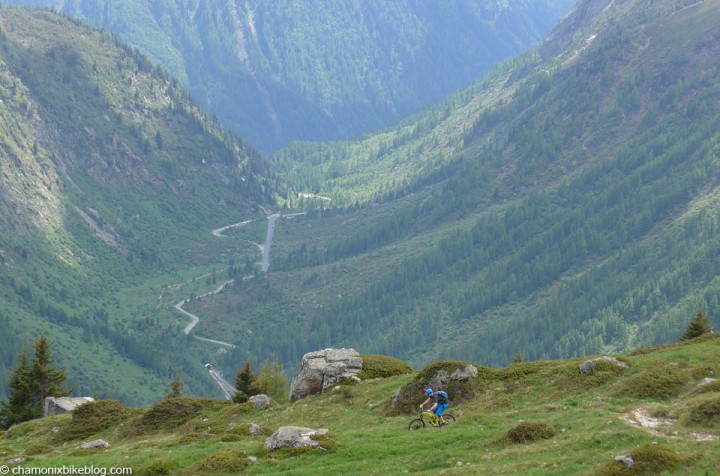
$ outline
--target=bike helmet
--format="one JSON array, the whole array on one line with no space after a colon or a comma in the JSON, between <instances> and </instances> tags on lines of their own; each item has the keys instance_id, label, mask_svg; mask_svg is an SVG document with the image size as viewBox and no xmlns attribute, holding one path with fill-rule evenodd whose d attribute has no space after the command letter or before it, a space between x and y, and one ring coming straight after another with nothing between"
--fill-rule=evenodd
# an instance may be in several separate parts
<instances>
[{"instance_id":1,"label":"bike helmet","mask_svg":"<svg viewBox=\"0 0 720 476\"><path fill-rule=\"evenodd\" d=\"M425 391L425 395L429 396L430 395L433 393L433 390L429 388Z\"/></svg>"}]
</instances>

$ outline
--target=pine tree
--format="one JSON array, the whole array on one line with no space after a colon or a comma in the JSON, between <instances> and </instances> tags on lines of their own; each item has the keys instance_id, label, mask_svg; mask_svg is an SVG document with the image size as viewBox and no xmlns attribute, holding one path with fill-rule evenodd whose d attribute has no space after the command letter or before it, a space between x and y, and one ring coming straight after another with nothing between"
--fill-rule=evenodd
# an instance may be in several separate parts
<instances>
[{"instance_id":1,"label":"pine tree","mask_svg":"<svg viewBox=\"0 0 720 476\"><path fill-rule=\"evenodd\" d=\"M43 413L43 407L45 398L49 396L58 397L67 396L70 392L64 387L65 379L65 369L56 369L53 365L53 359L50 352L52 346L49 342L46 335L42 334L38 340L34 345L35 355L32 361L32 366L30 370L30 382L33 393L32 398L32 403L36 417L41 417Z\"/></svg>"},{"instance_id":2,"label":"pine tree","mask_svg":"<svg viewBox=\"0 0 720 476\"><path fill-rule=\"evenodd\" d=\"M8 385L10 394L8 403L2 402L2 409L0 409L0 427L8 429L11 425L32 419L34 415L32 403L32 387L30 383L30 371L26 349L24 347L22 351L18 356L18 364L10 377Z\"/></svg>"},{"instance_id":3,"label":"pine tree","mask_svg":"<svg viewBox=\"0 0 720 476\"><path fill-rule=\"evenodd\" d=\"M164 398L178 398L182 397L182 390L183 384L181 380L178 372L176 372L175 378L171 382L169 386L170 388L170 393Z\"/></svg>"},{"instance_id":4,"label":"pine tree","mask_svg":"<svg viewBox=\"0 0 720 476\"><path fill-rule=\"evenodd\" d=\"M712 332L712 328L709 323L709 319L702 309L698 309L693 320L689 324L681 340L690 340L705 334Z\"/></svg>"},{"instance_id":5,"label":"pine tree","mask_svg":"<svg viewBox=\"0 0 720 476\"><path fill-rule=\"evenodd\" d=\"M243 368L237 372L235 385L236 393L232 400L238 403L245 403L251 395L252 388L254 383L255 377L253 373L251 361L247 360Z\"/></svg>"}]
</instances>

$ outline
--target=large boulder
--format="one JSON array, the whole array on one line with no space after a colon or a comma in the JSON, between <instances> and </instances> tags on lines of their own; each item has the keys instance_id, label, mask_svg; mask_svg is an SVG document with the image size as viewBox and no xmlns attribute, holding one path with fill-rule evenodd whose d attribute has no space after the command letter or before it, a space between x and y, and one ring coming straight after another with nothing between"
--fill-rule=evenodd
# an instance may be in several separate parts
<instances>
[{"instance_id":1,"label":"large boulder","mask_svg":"<svg viewBox=\"0 0 720 476\"><path fill-rule=\"evenodd\" d=\"M308 353L304 355L300 369L293 379L290 388L290 400L298 400L310 395L318 394L343 379L358 379L357 375L362 369L363 361L358 352L353 349L327 349Z\"/></svg>"},{"instance_id":2,"label":"large boulder","mask_svg":"<svg viewBox=\"0 0 720 476\"><path fill-rule=\"evenodd\" d=\"M264 394L260 394L249 397L249 401L255 409L265 409L270 406L272 401L270 397Z\"/></svg>"},{"instance_id":3,"label":"large boulder","mask_svg":"<svg viewBox=\"0 0 720 476\"><path fill-rule=\"evenodd\" d=\"M43 417L53 416L72 411L79 406L89 402L93 402L95 400L90 397L46 397L44 402Z\"/></svg>"},{"instance_id":4,"label":"large boulder","mask_svg":"<svg viewBox=\"0 0 720 476\"><path fill-rule=\"evenodd\" d=\"M284 448L307 447L312 447L320 449L325 449L311 436L322 436L328 433L328 429L319 429L319 430L303 427L288 426L281 427L265 440L264 448L268 450L274 450Z\"/></svg>"}]
</instances>

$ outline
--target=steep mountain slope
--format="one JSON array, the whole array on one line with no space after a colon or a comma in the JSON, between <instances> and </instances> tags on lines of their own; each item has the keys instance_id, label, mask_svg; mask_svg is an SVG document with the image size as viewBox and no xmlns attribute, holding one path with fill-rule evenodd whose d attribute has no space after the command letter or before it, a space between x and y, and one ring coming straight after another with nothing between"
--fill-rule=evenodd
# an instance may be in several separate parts
<instances>
[{"instance_id":1,"label":"steep mountain slope","mask_svg":"<svg viewBox=\"0 0 720 476\"><path fill-rule=\"evenodd\" d=\"M294 146L293 159L305 156L308 167L297 167L289 177L299 182L317 173L319 188L307 192L382 198L381 203L351 206L346 213L322 212L279 223L275 260L263 286L246 283L217 304L207 299L193 308L209 318L203 325L239 345L237 352L280 354L289 363L308 350L330 346L355 346L366 352L388 353L420 365L440 357L469 358L486 365L504 365L517 353L533 359L581 355L676 340L697 308L702 306L718 326L720 273L715 257L720 253L718 199L720 93L718 3L667 1L649 3L640 1L610 4L591 20L575 21L578 29L566 28L563 53L546 61L534 56L516 62L467 93L470 100L460 109L437 107L430 114L356 143ZM368 179L383 186L363 196ZM326 177L335 188L322 189Z\"/></svg>"},{"instance_id":2,"label":"steep mountain slope","mask_svg":"<svg viewBox=\"0 0 720 476\"><path fill-rule=\"evenodd\" d=\"M7 371L14 363L23 341L35 340L40 331L49 333L60 362L69 368L70 381L82 392L92 380L101 385L106 395L124 395L135 404L163 391L162 386L176 366L183 366L182 339L164 341L160 336L177 332L152 316L140 316L152 325L136 335L107 318L119 304L112 296L120 287L134 285L159 273L207 261L202 236L212 228L238 218L256 215L256 205L272 203L274 193L263 163L254 151L219 127L216 121L202 113L175 82L155 69L146 58L122 46L113 36L47 12L2 8L0 12L0 252L1 389L5 389ZM190 380L199 388L210 385L209 378L199 371ZM147 387L128 382L130 378L149 379Z\"/></svg>"},{"instance_id":3,"label":"steep mountain slope","mask_svg":"<svg viewBox=\"0 0 720 476\"><path fill-rule=\"evenodd\" d=\"M536 44L572 4L572 0L514 1L462 1L340 2L256 1L238 0L223 2L165 0L148 2L134 0L81 2L50 0L9 0L5 4L55 7L117 34L125 42L139 49L186 84L190 92L210 111L254 145L270 151L295 140L326 140L352 137L390 123L465 86L498 62Z\"/></svg>"}]
</instances>

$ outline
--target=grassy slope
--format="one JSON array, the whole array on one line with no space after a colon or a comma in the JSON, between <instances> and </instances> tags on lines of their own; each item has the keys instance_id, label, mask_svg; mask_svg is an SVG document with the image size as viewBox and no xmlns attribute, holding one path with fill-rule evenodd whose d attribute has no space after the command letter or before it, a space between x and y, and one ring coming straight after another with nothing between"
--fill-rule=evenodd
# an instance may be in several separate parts
<instances>
[{"instance_id":1,"label":"grassy slope","mask_svg":"<svg viewBox=\"0 0 720 476\"><path fill-rule=\"evenodd\" d=\"M702 401L719 400L720 392L695 393L697 382L709 373L720 374L720 341L716 336L693 343L645 349L627 357L632 366L622 375L610 374L601 379L580 376L576 366L582 359L518 364L495 372L496 377L482 382L480 394L474 399L450 407L458 419L456 424L441 430L432 428L410 433L406 428L411 415L386 417L385 408L395 390L412 380L413 375L372 380L264 411L247 410L240 406L218 401L207 403L200 415L186 423L161 432L133 434L143 410L136 410L105 431L66 443L54 442L52 428L57 427L61 434L72 423L69 414L20 424L0 438L0 462L22 455L28 459L24 466L94 465L99 466L130 466L139 475L144 464L160 457L172 462L173 474L195 474L200 461L228 447L258 458L246 468L252 474L388 474L406 472L424 474L581 474L622 454L627 454L641 444L658 442L675 450L683 462L668 474L711 474L720 464L718 415L703 425L688 420L690 409ZM261 449L266 435L285 424L329 429L334 448L329 451L280 451L269 453ZM622 396L623 387L658 368L679 368L685 376L666 399ZM522 421L550 423L558 432L553 438L530 443L512 444L499 442L507 430ZM653 429L635 427L620 419L641 407L657 419L668 419L671 424ZM98 452L77 450L80 443L101 437L110 442L112 448ZM261 436L248 436L248 424L257 422L266 433ZM27 455L31 445L42 454Z\"/></svg>"}]
</instances>

